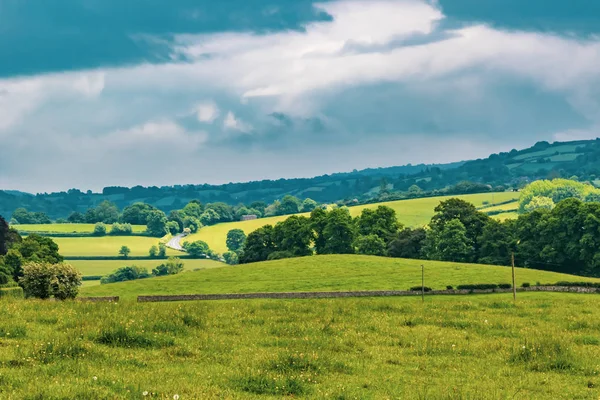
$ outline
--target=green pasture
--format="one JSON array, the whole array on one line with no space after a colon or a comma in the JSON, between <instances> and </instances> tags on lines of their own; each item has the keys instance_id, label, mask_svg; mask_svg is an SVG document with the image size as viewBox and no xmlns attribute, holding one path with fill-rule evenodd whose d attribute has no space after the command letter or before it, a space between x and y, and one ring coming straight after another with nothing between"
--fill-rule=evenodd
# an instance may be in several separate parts
<instances>
[{"instance_id":1,"label":"green pasture","mask_svg":"<svg viewBox=\"0 0 600 400\"><path fill-rule=\"evenodd\" d=\"M110 273L121 267L134 265L146 268L150 271L157 266L166 262L166 260L155 259L151 260L67 260L67 262L79 270L83 276L102 276ZM184 271L192 271L198 269L207 269L225 266L227 264L207 259L183 259L184 267Z\"/></svg>"},{"instance_id":2,"label":"green pasture","mask_svg":"<svg viewBox=\"0 0 600 400\"><path fill-rule=\"evenodd\" d=\"M473 203L477 207L482 206L484 201L494 204L518 198L520 194L513 192L502 192L500 193L492 193L452 196L434 197L387 202L356 206L349 208L352 215L357 216L366 208L376 208L381 205L391 207L396 211L398 220L406 226L422 226L428 223L434 213L434 209L440 202L450 198L457 197ZM219 253L227 252L226 241L227 232L232 229L243 229L247 234L267 224L273 225L288 218L288 215L246 221L242 221L219 224L202 228L198 233L188 236L184 241L202 240L208 243L211 249ZM308 216L308 213L298 215Z\"/></svg>"},{"instance_id":3,"label":"green pasture","mask_svg":"<svg viewBox=\"0 0 600 400\"><path fill-rule=\"evenodd\" d=\"M434 289L445 289L447 285L486 283L511 283L511 271L509 267L389 258L371 256L349 255L323 255L264 262L224 268L217 268L185 273L178 275L84 288L81 293L87 296L119 296L127 298L134 298L139 295L272 292L307 291L384 290L405 290L421 284L421 264L425 265L425 285ZM524 282L535 283L554 283L558 281L600 281L600 279L585 278L545 271L517 268L516 279L518 286Z\"/></svg>"},{"instance_id":4,"label":"green pasture","mask_svg":"<svg viewBox=\"0 0 600 400\"><path fill-rule=\"evenodd\" d=\"M59 245L59 253L66 258L77 256L117 256L122 245L128 246L131 251L130 256L148 256L151 245L158 245L160 241L158 238L154 238L141 236L105 236L103 237L91 237L71 238L57 237L52 239ZM180 255L183 253L171 249L167 249L167 255Z\"/></svg>"},{"instance_id":5,"label":"green pasture","mask_svg":"<svg viewBox=\"0 0 600 400\"><path fill-rule=\"evenodd\" d=\"M12 227L20 231L35 232L46 232L69 233L92 233L94 230L95 224L22 224L18 225L12 225ZM132 225L132 231L135 233L142 233L146 231L146 225ZM106 228L109 233L112 225L107 223Z\"/></svg>"},{"instance_id":6,"label":"green pasture","mask_svg":"<svg viewBox=\"0 0 600 400\"><path fill-rule=\"evenodd\" d=\"M600 388L600 296L550 293L524 293L514 305L510 295L428 297L423 305L419 298L360 298L308 300L257 300L140 304L130 301L115 303L95 303L0 300L0 345L0 398L5 399L272 399L291 398L316 399L599 399Z\"/></svg>"},{"instance_id":7,"label":"green pasture","mask_svg":"<svg viewBox=\"0 0 600 400\"><path fill-rule=\"evenodd\" d=\"M571 153L575 151L578 145L568 144L564 144L566 145L554 146L544 150L534 152L530 152L513 157L514 160L524 160L534 158L543 158L548 157L554 155L557 151L559 154L566 153Z\"/></svg>"}]
</instances>

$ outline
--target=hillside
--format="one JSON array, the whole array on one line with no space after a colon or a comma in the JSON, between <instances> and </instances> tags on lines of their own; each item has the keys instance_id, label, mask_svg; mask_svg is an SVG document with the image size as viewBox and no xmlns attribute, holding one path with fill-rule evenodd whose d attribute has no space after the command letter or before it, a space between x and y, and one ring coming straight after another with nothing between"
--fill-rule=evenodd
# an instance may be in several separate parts
<instances>
[{"instance_id":1,"label":"hillside","mask_svg":"<svg viewBox=\"0 0 600 400\"><path fill-rule=\"evenodd\" d=\"M428 223L434 213L434 209L440 202L452 197L457 197L472 203L477 207L482 207L485 201L491 205L519 198L519 194L514 192L503 192L501 193L492 193L424 198L371 204L349 207L352 217L358 216L366 208L375 208L381 205L388 206L395 210L399 222L409 227L422 226ZM247 234L267 224L273 225L288 218L290 216L279 216L254 220L219 224L202 228L198 233L188 236L184 241L202 240L208 243L211 249L219 253L227 252L226 241L227 233L232 229L242 229ZM497 206L500 210L504 209L509 210L515 208L515 203ZM495 217L502 218L504 214L500 214Z\"/></svg>"},{"instance_id":2,"label":"hillside","mask_svg":"<svg viewBox=\"0 0 600 400\"><path fill-rule=\"evenodd\" d=\"M580 180L595 181L600 175L600 140L588 141L559 142L553 143L541 142L529 148L496 154L484 159L440 165L424 165L380 168L327 175L311 178L269 180L219 185L179 185L164 187L107 187L100 193L85 192L75 189L64 192L34 195L11 191L0 191L0 214L8 218L17 207L24 207L31 211L46 212L51 218L66 217L73 211L83 212L105 200L113 201L120 209L135 202L147 202L167 212L179 208L192 199L198 199L203 203L221 201L232 205L257 201L271 202L288 194L303 198L309 197L324 204L346 199L368 200L377 195L384 178L393 194L405 194L414 184L424 191L439 190L463 181L470 181L493 186L519 186L526 182L541 178L578 176Z\"/></svg>"},{"instance_id":3,"label":"hillside","mask_svg":"<svg viewBox=\"0 0 600 400\"><path fill-rule=\"evenodd\" d=\"M264 262L240 266L219 268L193 272L187 272L172 276L96 286L82 289L81 294L85 296L121 296L130 299L138 295L271 292L304 291L383 290L405 290L421 284L421 264L426 265L425 280L426 286L436 289L445 289L447 285L486 283L504 283L511 282L511 269L506 267L431 261L412 260L353 255L327 255ZM558 281L600 281L600 279L584 278L544 271L518 268L516 275L517 285L527 282L554 283Z\"/></svg>"}]
</instances>

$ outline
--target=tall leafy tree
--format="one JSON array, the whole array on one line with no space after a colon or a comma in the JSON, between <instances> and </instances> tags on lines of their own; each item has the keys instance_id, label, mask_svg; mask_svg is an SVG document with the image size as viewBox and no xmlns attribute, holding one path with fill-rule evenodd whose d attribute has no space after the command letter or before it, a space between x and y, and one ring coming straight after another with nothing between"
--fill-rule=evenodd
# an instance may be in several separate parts
<instances>
[{"instance_id":1,"label":"tall leafy tree","mask_svg":"<svg viewBox=\"0 0 600 400\"><path fill-rule=\"evenodd\" d=\"M156 237L160 237L164 236L167 232L167 228L166 226L168 221L166 216L163 211L157 210L153 210L148 214L147 221L147 230L148 234Z\"/></svg>"},{"instance_id":2,"label":"tall leafy tree","mask_svg":"<svg viewBox=\"0 0 600 400\"><path fill-rule=\"evenodd\" d=\"M236 252L241 249L246 239L246 233L241 229L231 229L227 234L226 244L228 249L231 251Z\"/></svg>"},{"instance_id":3,"label":"tall leafy tree","mask_svg":"<svg viewBox=\"0 0 600 400\"><path fill-rule=\"evenodd\" d=\"M305 256L313 254L310 245L314 238L310 220L302 216L292 215L284 221L277 223L273 230L273 240L278 251L288 252L294 256Z\"/></svg>"},{"instance_id":4,"label":"tall leafy tree","mask_svg":"<svg viewBox=\"0 0 600 400\"><path fill-rule=\"evenodd\" d=\"M246 240L239 258L239 262L242 264L263 261L267 260L270 254L276 251L276 248L273 237L274 233L274 229L272 225L265 225L249 234Z\"/></svg>"},{"instance_id":5,"label":"tall leafy tree","mask_svg":"<svg viewBox=\"0 0 600 400\"><path fill-rule=\"evenodd\" d=\"M323 250L323 254L350 254L354 253L353 243L355 238L355 229L352 218L347 208L338 208L327 213L326 224L323 230L323 235L325 239L325 245Z\"/></svg>"},{"instance_id":6,"label":"tall leafy tree","mask_svg":"<svg viewBox=\"0 0 600 400\"><path fill-rule=\"evenodd\" d=\"M401 226L398 222L396 216L396 212L392 208L385 206L379 206L375 209L367 208L363 209L360 216L356 220L356 224L358 229L358 233L365 236L372 235L376 235L387 243L396 235Z\"/></svg>"},{"instance_id":7,"label":"tall leafy tree","mask_svg":"<svg viewBox=\"0 0 600 400\"><path fill-rule=\"evenodd\" d=\"M412 228L405 228L397 233L395 237L390 242L388 245L388 255L392 257L415 259L420 259L424 257L423 250L426 239L426 231L422 228L410 229Z\"/></svg>"},{"instance_id":8,"label":"tall leafy tree","mask_svg":"<svg viewBox=\"0 0 600 400\"><path fill-rule=\"evenodd\" d=\"M142 202L137 202L133 204L124 208L120 219L121 222L128 223L134 225L144 225L147 223L147 219L150 212L157 209L153 206Z\"/></svg>"},{"instance_id":9,"label":"tall leafy tree","mask_svg":"<svg viewBox=\"0 0 600 400\"><path fill-rule=\"evenodd\" d=\"M437 226L428 232L426 251L429 259L458 262L468 262L472 260L474 256L474 250L472 241L467 237L467 230L460 220L456 218L447 222L442 226Z\"/></svg>"},{"instance_id":10,"label":"tall leafy tree","mask_svg":"<svg viewBox=\"0 0 600 400\"><path fill-rule=\"evenodd\" d=\"M327 212L321 208L315 208L311 213L310 220L312 229L314 233L314 241L315 249L317 254L324 254L326 242L326 239L324 234L324 230L327 223Z\"/></svg>"}]
</instances>

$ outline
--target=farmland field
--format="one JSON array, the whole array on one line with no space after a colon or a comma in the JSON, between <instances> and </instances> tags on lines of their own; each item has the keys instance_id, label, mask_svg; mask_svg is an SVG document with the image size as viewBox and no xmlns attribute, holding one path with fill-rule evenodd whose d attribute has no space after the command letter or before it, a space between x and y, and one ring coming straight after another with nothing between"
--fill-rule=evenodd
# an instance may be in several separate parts
<instances>
[{"instance_id":1,"label":"farmland field","mask_svg":"<svg viewBox=\"0 0 600 400\"><path fill-rule=\"evenodd\" d=\"M4 317L0 323L0 396L4 399L218 399L278 399L283 397L325 399L596 399L600 396L600 296L544 293L523 293L515 305L509 295L431 297L423 305L418 298L378 298L299 300L262 300L143 304L127 301L115 304L0 300L0 311Z\"/></svg>"},{"instance_id":2,"label":"farmland field","mask_svg":"<svg viewBox=\"0 0 600 400\"><path fill-rule=\"evenodd\" d=\"M11 226L20 231L35 232L49 232L72 233L92 233L94 230L95 224L25 224L21 225L13 225ZM141 233L146 231L146 225L133 225L132 229L134 233ZM110 232L112 225L106 224L107 232Z\"/></svg>"},{"instance_id":3,"label":"farmland field","mask_svg":"<svg viewBox=\"0 0 600 400\"><path fill-rule=\"evenodd\" d=\"M134 265L147 268L149 272L155 267L167 261L165 260L156 259L154 260L67 260L67 262L75 267L85 276L94 276L105 275L121 267ZM221 267L226 265L226 264L211 260L205 259L185 259L181 261L184 263L184 270L188 271L192 271L196 269L205 269Z\"/></svg>"},{"instance_id":4,"label":"farmland field","mask_svg":"<svg viewBox=\"0 0 600 400\"><path fill-rule=\"evenodd\" d=\"M244 293L255 292L321 291L367 290L405 290L421 284L421 264L425 265L425 285L435 289L445 289L447 285L486 283L511 283L511 269L507 267L443 262L399 259L369 256L349 255L326 255L264 262L225 268L219 268L165 277L105 285L83 289L82 294L88 296L121 296L127 298L133 298L138 295L158 294ZM545 271L518 268L516 278L518 286L525 282L534 283L554 283L558 281L575 281L586 280L600 282L600 279L585 278Z\"/></svg>"},{"instance_id":5,"label":"farmland field","mask_svg":"<svg viewBox=\"0 0 600 400\"><path fill-rule=\"evenodd\" d=\"M472 203L476 206L481 206L485 200L491 204L502 202L513 199L518 199L519 194L512 192L503 192L501 193L491 193L455 196L433 197L362 205L349 208L352 215L355 216L359 215L364 208L374 208L383 205L393 208L396 212L398 220L406 226L421 226L428 223L434 213L434 209L440 202L456 196ZM289 215L283 216L271 217L248 221L243 221L219 224L202 228L198 233L188 236L185 240L189 241L200 240L207 242L211 249L219 253L227 252L226 241L227 232L232 229L243 229L247 234L267 224L275 224L288 218ZM298 214L307 216L309 214Z\"/></svg>"},{"instance_id":6,"label":"farmland field","mask_svg":"<svg viewBox=\"0 0 600 400\"><path fill-rule=\"evenodd\" d=\"M158 245L160 239L141 236L105 236L103 237L65 238L61 237L51 238L59 245L59 253L66 258L73 256L118 256L119 249L124 245L128 246L131 251L131 256L148 256L149 249L153 245ZM182 253L171 249L167 249L167 255L181 255Z\"/></svg>"}]
</instances>

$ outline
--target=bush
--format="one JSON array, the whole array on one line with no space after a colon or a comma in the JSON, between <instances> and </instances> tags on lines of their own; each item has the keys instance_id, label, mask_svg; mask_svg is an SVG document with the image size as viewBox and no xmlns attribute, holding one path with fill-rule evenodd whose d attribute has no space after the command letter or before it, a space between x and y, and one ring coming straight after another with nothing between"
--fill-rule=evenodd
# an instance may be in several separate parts
<instances>
[{"instance_id":1,"label":"bush","mask_svg":"<svg viewBox=\"0 0 600 400\"><path fill-rule=\"evenodd\" d=\"M230 251L223 253L223 257L226 263L230 265L235 265L239 264L239 259L237 253Z\"/></svg>"},{"instance_id":2,"label":"bush","mask_svg":"<svg viewBox=\"0 0 600 400\"><path fill-rule=\"evenodd\" d=\"M145 267L144 268L133 265L120 268L108 275L104 276L101 280L101 284L105 284L119 282L148 278L150 275Z\"/></svg>"},{"instance_id":3,"label":"bush","mask_svg":"<svg viewBox=\"0 0 600 400\"><path fill-rule=\"evenodd\" d=\"M170 234L175 235L176 235L180 232L180 228L179 224L175 221L169 221L166 225L167 230Z\"/></svg>"},{"instance_id":4,"label":"bush","mask_svg":"<svg viewBox=\"0 0 600 400\"><path fill-rule=\"evenodd\" d=\"M507 283L502 283L497 286L501 289L511 289L512 287L512 285Z\"/></svg>"},{"instance_id":5,"label":"bush","mask_svg":"<svg viewBox=\"0 0 600 400\"><path fill-rule=\"evenodd\" d=\"M499 285L495 284L467 284L463 285L458 285L457 288L459 290L482 290L497 289Z\"/></svg>"},{"instance_id":6,"label":"bush","mask_svg":"<svg viewBox=\"0 0 600 400\"><path fill-rule=\"evenodd\" d=\"M195 258L199 258L205 256L209 253L209 247L207 243L203 241L199 240L191 243L187 242L184 243L183 248L188 252L191 257Z\"/></svg>"},{"instance_id":7,"label":"bush","mask_svg":"<svg viewBox=\"0 0 600 400\"><path fill-rule=\"evenodd\" d=\"M554 286L573 287L596 288L600 288L600 283L594 282L576 282L561 281L549 286Z\"/></svg>"},{"instance_id":8,"label":"bush","mask_svg":"<svg viewBox=\"0 0 600 400\"><path fill-rule=\"evenodd\" d=\"M29 263L24 266L23 271L23 276L20 281L25 293L26 297L32 297L46 299L52 296L58 299L63 300L76 297L81 283L81 275L75 268L68 264Z\"/></svg>"},{"instance_id":9,"label":"bush","mask_svg":"<svg viewBox=\"0 0 600 400\"><path fill-rule=\"evenodd\" d=\"M94 230L93 234L96 236L105 236L107 232L106 226L104 223L100 222L95 224Z\"/></svg>"},{"instance_id":10,"label":"bush","mask_svg":"<svg viewBox=\"0 0 600 400\"><path fill-rule=\"evenodd\" d=\"M525 281L522 285L523 288L527 288L531 286L530 283L526 282Z\"/></svg>"},{"instance_id":11,"label":"bush","mask_svg":"<svg viewBox=\"0 0 600 400\"><path fill-rule=\"evenodd\" d=\"M131 235L132 233L132 228L131 224L127 223L114 223L111 228L110 235L120 236Z\"/></svg>"},{"instance_id":12,"label":"bush","mask_svg":"<svg viewBox=\"0 0 600 400\"><path fill-rule=\"evenodd\" d=\"M161 257L165 257L166 255L166 244L165 244L161 242L158 246L158 256Z\"/></svg>"},{"instance_id":13,"label":"bush","mask_svg":"<svg viewBox=\"0 0 600 400\"><path fill-rule=\"evenodd\" d=\"M22 288L20 287L11 287L7 288L0 288L0 298L23 298L24 296L24 292Z\"/></svg>"},{"instance_id":14,"label":"bush","mask_svg":"<svg viewBox=\"0 0 600 400\"><path fill-rule=\"evenodd\" d=\"M449 290L453 290L453 286L449 285L445 287L447 288L445 289Z\"/></svg>"},{"instance_id":15,"label":"bush","mask_svg":"<svg viewBox=\"0 0 600 400\"><path fill-rule=\"evenodd\" d=\"M149 250L149 256L152 258L156 258L158 254L158 247L155 245L153 245Z\"/></svg>"},{"instance_id":16,"label":"bush","mask_svg":"<svg viewBox=\"0 0 600 400\"><path fill-rule=\"evenodd\" d=\"M167 262L158 266L152 270L152 275L157 276L174 275L179 273L183 270L184 266L183 262L179 258L175 257L170 257Z\"/></svg>"},{"instance_id":17,"label":"bush","mask_svg":"<svg viewBox=\"0 0 600 400\"><path fill-rule=\"evenodd\" d=\"M427 292L431 292L432 290L432 288L428 287L425 286L424 288L421 286L415 286L410 288L410 291L416 291L420 292L422 291Z\"/></svg>"}]
</instances>

